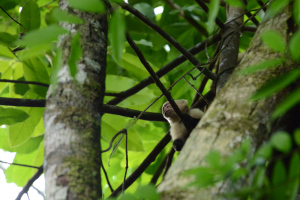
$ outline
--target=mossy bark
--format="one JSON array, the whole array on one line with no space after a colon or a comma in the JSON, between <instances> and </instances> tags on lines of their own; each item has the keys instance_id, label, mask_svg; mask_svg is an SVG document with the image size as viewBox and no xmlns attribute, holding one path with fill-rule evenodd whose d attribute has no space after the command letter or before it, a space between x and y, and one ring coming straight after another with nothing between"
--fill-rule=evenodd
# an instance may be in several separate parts
<instances>
[{"instance_id":1,"label":"mossy bark","mask_svg":"<svg viewBox=\"0 0 300 200\"><path fill-rule=\"evenodd\" d=\"M161 193L164 200L174 199L183 200L198 200L215 199L221 190L217 185L208 189L199 189L192 187L184 187L193 180L193 177L183 175L184 171L205 164L204 158L212 149L220 152L223 159L238 147L245 138L252 138L253 146L252 152L254 152L256 147L270 135L271 116L277 104L288 94L288 90L283 91L269 98L261 100L257 102L249 101L249 97L259 88L271 79L281 74L294 67L295 63L288 61L276 68L261 71L257 73L248 75L241 75L237 72L252 65L258 64L264 61L280 57L281 55L269 49L262 43L261 34L265 31L271 29L277 32L288 42L290 36L288 32L288 26L287 22L291 15L291 8L286 8L278 15L269 19L264 20L258 29L244 57L239 65L231 76L228 81L220 91L200 122L192 132L178 158L170 169L162 183L159 185L158 190Z\"/></svg>"},{"instance_id":2,"label":"mossy bark","mask_svg":"<svg viewBox=\"0 0 300 200\"><path fill-rule=\"evenodd\" d=\"M101 159L100 132L101 108L102 108L105 85L106 56L107 40L107 20L106 15L93 14L81 12L70 8L66 0L60 0L60 8L77 15L85 20L84 24L77 25L71 24L61 24L72 33L61 37L58 45L63 49L63 65L58 74L58 82L55 90L50 86L47 96L47 102L44 116L45 132L45 156L44 167L46 186L46 198L50 200L59 199L76 199L95 200L101 198L102 194L101 190L100 163ZM82 59L78 63L78 70L75 81L71 78L68 67L68 59L70 55L70 47L73 34L78 32L81 34L81 41L83 53Z\"/></svg>"}]
</instances>

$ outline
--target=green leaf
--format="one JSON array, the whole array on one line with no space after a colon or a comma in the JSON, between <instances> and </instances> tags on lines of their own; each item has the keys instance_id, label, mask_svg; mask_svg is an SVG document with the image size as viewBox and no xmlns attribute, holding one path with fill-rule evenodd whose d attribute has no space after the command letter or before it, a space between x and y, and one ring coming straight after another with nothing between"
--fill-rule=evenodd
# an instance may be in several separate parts
<instances>
[{"instance_id":1,"label":"green leaf","mask_svg":"<svg viewBox=\"0 0 300 200\"><path fill-rule=\"evenodd\" d=\"M299 68L290 71L281 76L274 79L273 79L266 84L264 85L256 91L254 95L250 97L250 100L256 101L260 99L268 97L277 92L281 90L286 87L292 83L300 77L300 70Z\"/></svg>"},{"instance_id":2,"label":"green leaf","mask_svg":"<svg viewBox=\"0 0 300 200\"><path fill-rule=\"evenodd\" d=\"M136 195L137 199L154 200L160 200L160 196L157 192L155 187L152 185L142 185L144 186L139 186L135 192L134 195L135 197Z\"/></svg>"},{"instance_id":3,"label":"green leaf","mask_svg":"<svg viewBox=\"0 0 300 200\"><path fill-rule=\"evenodd\" d=\"M80 41L81 36L78 32L73 38L71 42L71 51L70 56L68 62L70 73L70 74L75 80L75 77L77 73L77 63L81 57L82 55L82 49Z\"/></svg>"},{"instance_id":4,"label":"green leaf","mask_svg":"<svg viewBox=\"0 0 300 200\"><path fill-rule=\"evenodd\" d=\"M103 13L105 11L105 7L102 1L98 0L86 0L82 1L74 0L68 0L69 4L72 8L78 9L84 11L96 13Z\"/></svg>"},{"instance_id":5,"label":"green leaf","mask_svg":"<svg viewBox=\"0 0 300 200\"><path fill-rule=\"evenodd\" d=\"M33 133L34 130L36 125L37 125L43 115L44 108L37 108L33 107L31 108L24 108L23 110L27 112L30 117L25 120L24 122L13 125L9 127L9 140L11 147L15 147L22 144L28 140Z\"/></svg>"},{"instance_id":6,"label":"green leaf","mask_svg":"<svg viewBox=\"0 0 300 200\"><path fill-rule=\"evenodd\" d=\"M65 29L59 26L55 25L51 25L41 29L32 31L24 36L22 40L18 41L17 44L21 46L26 46L30 47L43 45L48 44L50 44L58 39L58 36L61 35L68 33L69 32Z\"/></svg>"},{"instance_id":7,"label":"green leaf","mask_svg":"<svg viewBox=\"0 0 300 200\"><path fill-rule=\"evenodd\" d=\"M300 52L299 48L300 40L300 31L296 31L298 32L294 33L290 40L289 44L289 48L291 56L295 61L299 61L300 59Z\"/></svg>"},{"instance_id":8,"label":"green leaf","mask_svg":"<svg viewBox=\"0 0 300 200\"><path fill-rule=\"evenodd\" d=\"M300 129L299 128L295 130L294 133L294 140L297 145L300 146Z\"/></svg>"},{"instance_id":9,"label":"green leaf","mask_svg":"<svg viewBox=\"0 0 300 200\"><path fill-rule=\"evenodd\" d=\"M15 56L7 47L0 44L0 59L3 60L10 60L15 58Z\"/></svg>"},{"instance_id":10,"label":"green leaf","mask_svg":"<svg viewBox=\"0 0 300 200\"><path fill-rule=\"evenodd\" d=\"M0 126L4 124L9 125L15 124L15 123L24 121L25 120L30 116L25 112L22 110L11 108L6 108L0 107Z\"/></svg>"},{"instance_id":11,"label":"green leaf","mask_svg":"<svg viewBox=\"0 0 300 200\"><path fill-rule=\"evenodd\" d=\"M276 186L277 185L282 184L286 179L286 172L285 167L282 161L277 161L275 164L272 175L272 184Z\"/></svg>"},{"instance_id":12,"label":"green leaf","mask_svg":"<svg viewBox=\"0 0 300 200\"><path fill-rule=\"evenodd\" d=\"M206 162L213 168L217 168L220 167L221 163L221 158L220 153L216 151L213 151L209 153L205 158Z\"/></svg>"},{"instance_id":13,"label":"green leaf","mask_svg":"<svg viewBox=\"0 0 300 200\"><path fill-rule=\"evenodd\" d=\"M132 6L144 15L149 19L154 22L155 22L155 16L154 9L150 4L144 2L140 3L134 4L134 6Z\"/></svg>"},{"instance_id":14,"label":"green leaf","mask_svg":"<svg viewBox=\"0 0 300 200\"><path fill-rule=\"evenodd\" d=\"M287 153L291 150L292 146L292 141L291 137L287 132L281 131L276 133L271 137L270 142L273 147L279 151L284 152L282 153Z\"/></svg>"},{"instance_id":15,"label":"green leaf","mask_svg":"<svg viewBox=\"0 0 300 200\"><path fill-rule=\"evenodd\" d=\"M215 25L215 20L219 11L220 4L220 0L211 0L209 5L208 22L208 32L211 33L213 32Z\"/></svg>"},{"instance_id":16,"label":"green leaf","mask_svg":"<svg viewBox=\"0 0 300 200\"><path fill-rule=\"evenodd\" d=\"M242 2L241 0L227 0L226 2L231 6L238 7L240 7L244 8L245 6Z\"/></svg>"},{"instance_id":17,"label":"green leaf","mask_svg":"<svg viewBox=\"0 0 300 200\"><path fill-rule=\"evenodd\" d=\"M300 167L299 169L300 163L300 157L298 153L294 153L291 159L289 166L289 170L288 177L289 181L288 182L288 186L289 190L287 190L288 195L289 197L288 199L292 200L296 199L298 192L299 188L300 176Z\"/></svg>"},{"instance_id":18,"label":"green leaf","mask_svg":"<svg viewBox=\"0 0 300 200\"><path fill-rule=\"evenodd\" d=\"M270 144L269 143L265 143L267 144L262 145L257 151L255 155L255 156L262 157L267 160L268 159L271 157L272 153L272 148Z\"/></svg>"},{"instance_id":19,"label":"green leaf","mask_svg":"<svg viewBox=\"0 0 300 200\"><path fill-rule=\"evenodd\" d=\"M53 91L54 91L57 85L58 75L58 73L63 64L62 53L62 49L60 48L58 48L56 52L56 54L53 60L53 68L52 73L50 79L50 83L51 81Z\"/></svg>"},{"instance_id":20,"label":"green leaf","mask_svg":"<svg viewBox=\"0 0 300 200\"><path fill-rule=\"evenodd\" d=\"M125 38L125 21L123 15L120 11L120 9L119 9L115 11L113 15L110 23L110 27L109 31L111 43L112 45L113 55L116 61L120 63L120 62L122 58L123 51Z\"/></svg>"},{"instance_id":21,"label":"green leaf","mask_svg":"<svg viewBox=\"0 0 300 200\"><path fill-rule=\"evenodd\" d=\"M84 20L81 18L73 14L68 13L67 11L56 8L54 9L53 9L52 13L52 17L56 19L57 21L66 22L74 24L80 24L84 23Z\"/></svg>"},{"instance_id":22,"label":"green leaf","mask_svg":"<svg viewBox=\"0 0 300 200\"><path fill-rule=\"evenodd\" d=\"M35 29L38 29L40 26L40 10L37 3L36 4L36 0L28 0L23 7L21 12L20 15L20 22L25 28L26 33Z\"/></svg>"},{"instance_id":23,"label":"green leaf","mask_svg":"<svg viewBox=\"0 0 300 200\"><path fill-rule=\"evenodd\" d=\"M298 103L300 102L300 88L298 88L290 93L276 108L272 115L272 119L276 119L278 117L282 115L293 107Z\"/></svg>"},{"instance_id":24,"label":"green leaf","mask_svg":"<svg viewBox=\"0 0 300 200\"><path fill-rule=\"evenodd\" d=\"M277 32L273 30L269 30L262 33L262 40L269 48L279 52L283 54L285 51L286 44L284 40L281 35Z\"/></svg>"},{"instance_id":25,"label":"green leaf","mask_svg":"<svg viewBox=\"0 0 300 200\"><path fill-rule=\"evenodd\" d=\"M293 10L293 16L294 20L299 27L300 23L300 0L296 0L294 1Z\"/></svg>"},{"instance_id":26,"label":"green leaf","mask_svg":"<svg viewBox=\"0 0 300 200\"><path fill-rule=\"evenodd\" d=\"M6 32L0 32L0 44L7 46L8 46L12 45L15 41L16 40L17 40L19 36L17 35L12 35Z\"/></svg>"},{"instance_id":27,"label":"green leaf","mask_svg":"<svg viewBox=\"0 0 300 200\"><path fill-rule=\"evenodd\" d=\"M27 81L35 81L37 82L49 84L49 80L50 78L46 68L47 68L47 64L41 55L38 57L34 57L24 60L23 65L24 76ZM42 97L45 97L48 89L47 87L40 86L31 84L29 87L32 88L35 93Z\"/></svg>"},{"instance_id":28,"label":"green leaf","mask_svg":"<svg viewBox=\"0 0 300 200\"><path fill-rule=\"evenodd\" d=\"M279 66L286 61L285 60L284 58L277 58L275 59L264 61L258 64L248 66L248 67L240 71L239 72L240 75L245 75L255 73L259 71L260 70L269 69L274 68Z\"/></svg>"},{"instance_id":29,"label":"green leaf","mask_svg":"<svg viewBox=\"0 0 300 200\"><path fill-rule=\"evenodd\" d=\"M283 8L287 6L290 0L273 0L268 8L264 18L264 20L268 19L274 16L280 12Z\"/></svg>"}]
</instances>

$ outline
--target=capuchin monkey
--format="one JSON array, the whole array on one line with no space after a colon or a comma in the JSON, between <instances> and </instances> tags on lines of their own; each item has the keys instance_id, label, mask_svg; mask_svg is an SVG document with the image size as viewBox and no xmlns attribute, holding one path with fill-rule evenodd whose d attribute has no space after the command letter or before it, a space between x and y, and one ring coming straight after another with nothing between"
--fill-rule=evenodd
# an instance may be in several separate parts
<instances>
[{"instance_id":1,"label":"capuchin monkey","mask_svg":"<svg viewBox=\"0 0 300 200\"><path fill-rule=\"evenodd\" d=\"M169 123L171 127L170 129L170 133L173 141L173 148L177 151L181 151L182 148L189 134L183 123L181 121L178 115L177 115L169 102L167 102L163 104L162 109L162 113L164 117ZM183 99L184 100L175 100L175 102L183 114L183 116L186 120L192 129L194 129L203 115L203 112L199 109L195 108L191 109L188 108L188 101Z\"/></svg>"}]
</instances>

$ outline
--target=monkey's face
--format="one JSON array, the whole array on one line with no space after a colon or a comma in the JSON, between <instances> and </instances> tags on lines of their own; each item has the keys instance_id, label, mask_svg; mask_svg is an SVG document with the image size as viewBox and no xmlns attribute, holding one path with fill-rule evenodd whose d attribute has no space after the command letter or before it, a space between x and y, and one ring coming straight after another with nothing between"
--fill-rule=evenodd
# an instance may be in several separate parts
<instances>
[{"instance_id":1,"label":"monkey's face","mask_svg":"<svg viewBox=\"0 0 300 200\"><path fill-rule=\"evenodd\" d=\"M164 103L162 109L162 113L165 118L173 119L174 120L178 118L178 117L173 108L169 102L165 102L167 103ZM188 109L187 104L188 104L187 100L175 100L175 102L180 110L181 110L182 113L186 113Z\"/></svg>"},{"instance_id":2,"label":"monkey's face","mask_svg":"<svg viewBox=\"0 0 300 200\"><path fill-rule=\"evenodd\" d=\"M162 108L162 112L164 116L165 117L170 118L175 116L176 114L173 109L173 108L169 102L168 102L164 103L164 104Z\"/></svg>"}]
</instances>

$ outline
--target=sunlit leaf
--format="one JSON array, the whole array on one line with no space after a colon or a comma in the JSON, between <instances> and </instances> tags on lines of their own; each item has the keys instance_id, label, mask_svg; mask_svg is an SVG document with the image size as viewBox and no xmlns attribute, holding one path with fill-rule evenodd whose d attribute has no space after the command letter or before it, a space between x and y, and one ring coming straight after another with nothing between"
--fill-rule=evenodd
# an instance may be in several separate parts
<instances>
[{"instance_id":1,"label":"sunlit leaf","mask_svg":"<svg viewBox=\"0 0 300 200\"><path fill-rule=\"evenodd\" d=\"M74 0L68 0L69 3L71 7L84 11L96 13L101 13L105 11L105 7L102 1L98 0L86 0L82 1Z\"/></svg>"},{"instance_id":2,"label":"sunlit leaf","mask_svg":"<svg viewBox=\"0 0 300 200\"><path fill-rule=\"evenodd\" d=\"M39 30L36 30L32 31L24 36L22 40L18 41L17 44L21 46L27 46L31 47L36 46L47 44L50 44L58 39L58 36L61 35L68 33L68 31L60 26L52 25Z\"/></svg>"},{"instance_id":3,"label":"sunlit leaf","mask_svg":"<svg viewBox=\"0 0 300 200\"><path fill-rule=\"evenodd\" d=\"M57 9L53 9L52 14L53 17L58 21L71 23L76 24L80 24L84 23L84 20L81 18L73 14L68 13L67 11L56 8Z\"/></svg>"},{"instance_id":4,"label":"sunlit leaf","mask_svg":"<svg viewBox=\"0 0 300 200\"><path fill-rule=\"evenodd\" d=\"M274 112L273 111L272 119L275 119L283 114L289 110L293 107L298 103L300 102L300 88L298 88L290 93L276 108Z\"/></svg>"},{"instance_id":5,"label":"sunlit leaf","mask_svg":"<svg viewBox=\"0 0 300 200\"><path fill-rule=\"evenodd\" d=\"M299 61L300 59L300 52L299 48L300 40L300 31L296 31L298 32L294 33L290 40L289 44L289 48L290 52L291 55L294 60Z\"/></svg>"},{"instance_id":6,"label":"sunlit leaf","mask_svg":"<svg viewBox=\"0 0 300 200\"><path fill-rule=\"evenodd\" d=\"M287 153L291 150L292 146L292 141L291 137L287 132L281 131L276 133L271 137L270 142L273 147L279 151L284 152L282 153Z\"/></svg>"},{"instance_id":7,"label":"sunlit leaf","mask_svg":"<svg viewBox=\"0 0 300 200\"><path fill-rule=\"evenodd\" d=\"M22 110L11 108L6 108L0 107L0 126L4 124L9 125L15 124L15 123L24 121L25 120L30 116L25 112Z\"/></svg>"},{"instance_id":8,"label":"sunlit leaf","mask_svg":"<svg viewBox=\"0 0 300 200\"><path fill-rule=\"evenodd\" d=\"M25 28L25 30L27 33L32 30L37 29L40 27L40 10L36 1L37 0L28 0L23 7L21 12L20 15L20 22Z\"/></svg>"},{"instance_id":9,"label":"sunlit leaf","mask_svg":"<svg viewBox=\"0 0 300 200\"><path fill-rule=\"evenodd\" d=\"M259 100L259 99L268 97L273 94L281 90L286 87L292 83L300 77L300 69L295 69L288 72L281 76L277 77L274 79L273 79L263 86L257 90L255 94L252 96L251 96L250 100L255 100L253 101Z\"/></svg>"},{"instance_id":10,"label":"sunlit leaf","mask_svg":"<svg viewBox=\"0 0 300 200\"><path fill-rule=\"evenodd\" d=\"M219 10L220 4L220 0L211 0L209 6L210 10L209 8L208 19L208 32L211 33L213 32L215 25L215 20L217 16Z\"/></svg>"},{"instance_id":11,"label":"sunlit leaf","mask_svg":"<svg viewBox=\"0 0 300 200\"><path fill-rule=\"evenodd\" d=\"M75 75L76 75L78 70L77 69L77 63L81 57L82 55L82 49L80 39L81 37L79 33L77 33L73 38L71 42L71 51L70 56L68 62L70 72L71 76L75 79Z\"/></svg>"},{"instance_id":12,"label":"sunlit leaf","mask_svg":"<svg viewBox=\"0 0 300 200\"><path fill-rule=\"evenodd\" d=\"M9 46L15 42L16 38L17 40L19 36L17 35L12 35L6 32L0 32L0 44L4 45Z\"/></svg>"},{"instance_id":13,"label":"sunlit leaf","mask_svg":"<svg viewBox=\"0 0 300 200\"><path fill-rule=\"evenodd\" d=\"M112 17L110 24L109 32L110 34L110 38L112 46L113 54L114 57L117 62L120 62L122 58L123 51L125 39L125 21L123 15L120 11L120 9L119 9L115 11Z\"/></svg>"},{"instance_id":14,"label":"sunlit leaf","mask_svg":"<svg viewBox=\"0 0 300 200\"><path fill-rule=\"evenodd\" d=\"M275 31L271 30L269 30L262 33L262 40L267 46L273 50L277 51L281 53L284 53L286 45L284 40L280 34Z\"/></svg>"}]
</instances>

